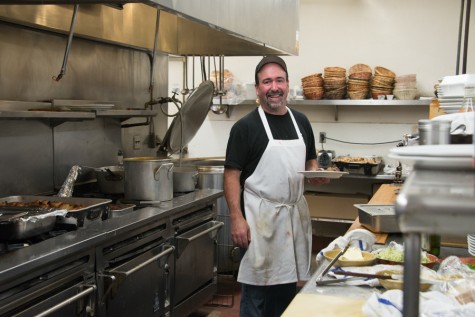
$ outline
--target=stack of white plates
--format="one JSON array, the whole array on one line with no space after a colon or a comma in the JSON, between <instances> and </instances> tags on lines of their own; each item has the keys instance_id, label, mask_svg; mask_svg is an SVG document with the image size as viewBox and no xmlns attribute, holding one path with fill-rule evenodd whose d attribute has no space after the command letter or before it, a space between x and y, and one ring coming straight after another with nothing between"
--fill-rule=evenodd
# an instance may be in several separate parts
<instances>
[{"instance_id":1,"label":"stack of white plates","mask_svg":"<svg viewBox=\"0 0 475 317\"><path fill-rule=\"evenodd\" d=\"M459 112L463 105L463 99L464 101L463 95L461 96L446 96L446 97L439 95L438 102L439 100L439 107L443 109L445 113L454 113Z\"/></svg>"},{"instance_id":2,"label":"stack of white plates","mask_svg":"<svg viewBox=\"0 0 475 317\"><path fill-rule=\"evenodd\" d=\"M439 97L445 97L464 96L464 88L467 86L471 86L475 85L475 74L462 74L464 75L449 76L445 76L437 89Z\"/></svg>"},{"instance_id":3,"label":"stack of white plates","mask_svg":"<svg viewBox=\"0 0 475 317\"><path fill-rule=\"evenodd\" d=\"M459 112L463 105L464 90L466 86L471 86L475 85L475 74L462 74L464 75L449 76L445 76L439 85L437 85L437 94L439 102L440 107L444 110L445 113L454 113Z\"/></svg>"},{"instance_id":4,"label":"stack of white plates","mask_svg":"<svg viewBox=\"0 0 475 317\"><path fill-rule=\"evenodd\" d=\"M473 256L475 256L475 234L468 234L467 237L468 248L468 252Z\"/></svg>"}]
</instances>

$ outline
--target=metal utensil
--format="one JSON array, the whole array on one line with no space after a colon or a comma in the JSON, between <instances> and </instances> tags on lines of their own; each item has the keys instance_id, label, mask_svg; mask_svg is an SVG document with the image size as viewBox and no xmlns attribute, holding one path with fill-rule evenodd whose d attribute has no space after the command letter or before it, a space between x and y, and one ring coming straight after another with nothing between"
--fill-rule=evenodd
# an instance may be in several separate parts
<instances>
[{"instance_id":1,"label":"metal utensil","mask_svg":"<svg viewBox=\"0 0 475 317\"><path fill-rule=\"evenodd\" d=\"M317 285L321 285L325 284L323 281L323 277L327 274L330 269L338 260L347 250L349 248L349 244L345 246L345 248L340 251L332 260L328 265L316 279L316 283Z\"/></svg>"},{"instance_id":2,"label":"metal utensil","mask_svg":"<svg viewBox=\"0 0 475 317\"><path fill-rule=\"evenodd\" d=\"M341 270L337 270L333 271L333 274L339 275L350 276L360 277L369 278L388 279L402 279L402 275L398 275L394 274L390 275L386 274L373 274L367 273L353 272Z\"/></svg>"}]
</instances>

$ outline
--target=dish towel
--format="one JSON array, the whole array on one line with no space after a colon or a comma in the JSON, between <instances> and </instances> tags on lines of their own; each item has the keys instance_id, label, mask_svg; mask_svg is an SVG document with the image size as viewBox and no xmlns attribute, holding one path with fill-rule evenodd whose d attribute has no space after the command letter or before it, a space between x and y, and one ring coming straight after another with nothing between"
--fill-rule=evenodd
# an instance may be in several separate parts
<instances>
[{"instance_id":1,"label":"dish towel","mask_svg":"<svg viewBox=\"0 0 475 317\"><path fill-rule=\"evenodd\" d=\"M471 303L464 305L460 304L454 299L436 291L431 291L429 292L420 293L419 306L419 315L422 317L452 317L475 316L475 303ZM403 292L400 290L389 290L381 294L373 293L370 297L364 304L362 308L363 314L367 317L403 317L403 304Z\"/></svg>"},{"instance_id":2,"label":"dish towel","mask_svg":"<svg viewBox=\"0 0 475 317\"><path fill-rule=\"evenodd\" d=\"M371 251L376 239L373 233L365 229L355 229L348 232L343 236L341 236L332 241L327 247L323 249L318 253L316 257L317 263L324 259L323 254L328 251L336 249L341 249L345 248L348 244L352 247L356 247L363 251Z\"/></svg>"}]
</instances>

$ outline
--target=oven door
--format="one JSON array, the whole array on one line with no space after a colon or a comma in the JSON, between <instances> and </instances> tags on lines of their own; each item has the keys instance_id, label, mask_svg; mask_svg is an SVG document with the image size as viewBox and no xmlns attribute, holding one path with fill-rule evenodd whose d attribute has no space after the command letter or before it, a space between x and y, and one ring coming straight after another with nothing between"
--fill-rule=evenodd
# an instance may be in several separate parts
<instances>
[{"instance_id":1,"label":"oven door","mask_svg":"<svg viewBox=\"0 0 475 317\"><path fill-rule=\"evenodd\" d=\"M153 316L164 316L170 309L170 292L171 274L170 270L173 266L173 255L174 247L170 245L164 245L162 244L116 267L107 269L103 274L98 274L100 287L104 292L100 298L100 305L106 307L106 315L111 317L124 316L138 316L142 317Z\"/></svg>"},{"instance_id":2,"label":"oven door","mask_svg":"<svg viewBox=\"0 0 475 317\"><path fill-rule=\"evenodd\" d=\"M217 249L216 236L218 231L225 223L217 221L208 221L201 225L179 234L175 237L176 255L175 264L174 313L178 316L182 316L181 311L187 311L186 307L192 307L196 304L211 299L217 290L216 278L217 276Z\"/></svg>"},{"instance_id":3,"label":"oven door","mask_svg":"<svg viewBox=\"0 0 475 317\"><path fill-rule=\"evenodd\" d=\"M96 285L94 272L94 253L90 250L83 253L70 254L60 258L52 258L26 273L17 274L7 281L3 281L0 287L0 316L22 316L26 317L35 316L78 317L95 316Z\"/></svg>"},{"instance_id":4,"label":"oven door","mask_svg":"<svg viewBox=\"0 0 475 317\"><path fill-rule=\"evenodd\" d=\"M95 298L94 294L96 290L96 286L93 279L88 283L78 283L67 288L54 291L48 295L48 297L43 300L31 297L32 301L30 307L1 316L29 317L33 316L38 317L46 316L55 317L67 317L94 316L95 304Z\"/></svg>"}]
</instances>

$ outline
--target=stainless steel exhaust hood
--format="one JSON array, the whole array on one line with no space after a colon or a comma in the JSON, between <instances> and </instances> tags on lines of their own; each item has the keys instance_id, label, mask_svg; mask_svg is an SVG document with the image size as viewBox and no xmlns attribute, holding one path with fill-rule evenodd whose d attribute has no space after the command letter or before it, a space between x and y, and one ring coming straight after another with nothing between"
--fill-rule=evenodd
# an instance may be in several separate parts
<instances>
[{"instance_id":1,"label":"stainless steel exhaust hood","mask_svg":"<svg viewBox=\"0 0 475 317\"><path fill-rule=\"evenodd\" d=\"M80 3L74 35L80 37L146 50L153 50L157 10L160 10L159 19L159 36L158 51L176 55L214 55L237 56L258 56L270 54L289 55L298 55L299 44L298 39L299 26L298 13L299 0L190 0L186 1L160 0L124 1L76 0L8 0L0 2L0 11L0 20L59 33L68 33L73 11L73 4Z\"/></svg>"}]
</instances>

